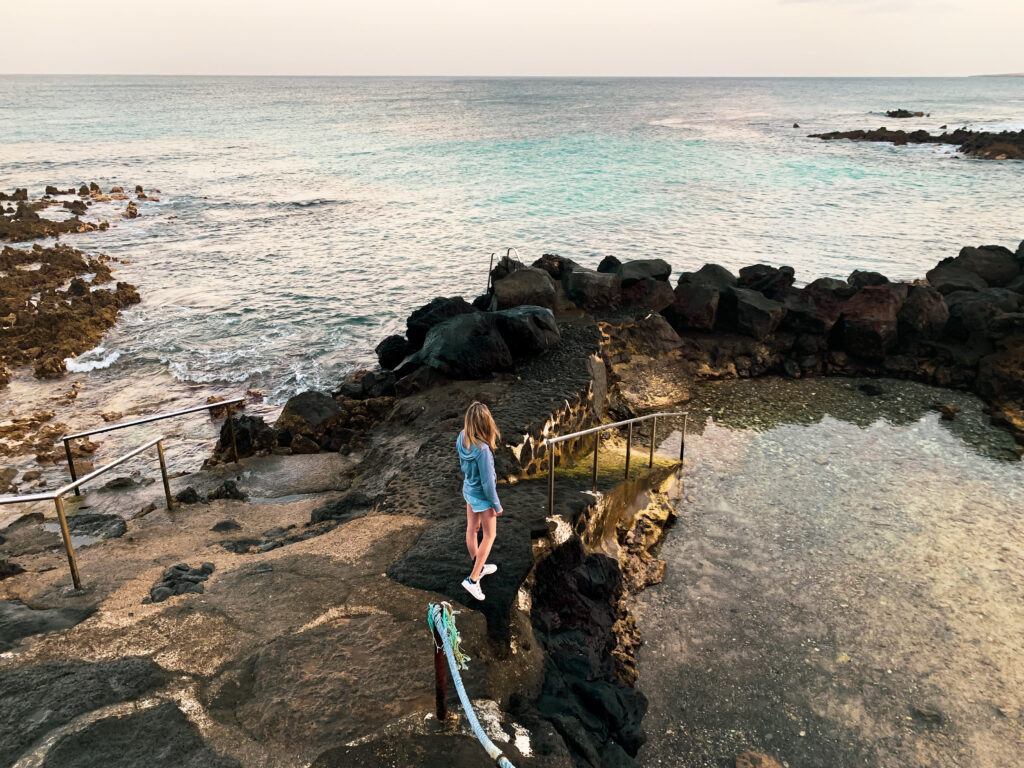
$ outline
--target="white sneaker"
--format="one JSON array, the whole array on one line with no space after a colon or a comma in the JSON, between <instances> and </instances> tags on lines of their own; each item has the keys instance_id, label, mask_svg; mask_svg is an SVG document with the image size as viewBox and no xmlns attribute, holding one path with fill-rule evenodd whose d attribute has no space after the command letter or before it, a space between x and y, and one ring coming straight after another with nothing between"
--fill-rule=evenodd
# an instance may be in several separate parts
<instances>
[{"instance_id":1,"label":"white sneaker","mask_svg":"<svg viewBox=\"0 0 1024 768\"><path fill-rule=\"evenodd\" d=\"M468 577L462 581L462 586L475 598L480 601L484 600L485 596L480 586L479 582L474 582Z\"/></svg>"},{"instance_id":2,"label":"white sneaker","mask_svg":"<svg viewBox=\"0 0 1024 768\"><path fill-rule=\"evenodd\" d=\"M489 575L495 573L498 569L497 565L488 563L489 564L485 564L482 570L481 577Z\"/></svg>"}]
</instances>

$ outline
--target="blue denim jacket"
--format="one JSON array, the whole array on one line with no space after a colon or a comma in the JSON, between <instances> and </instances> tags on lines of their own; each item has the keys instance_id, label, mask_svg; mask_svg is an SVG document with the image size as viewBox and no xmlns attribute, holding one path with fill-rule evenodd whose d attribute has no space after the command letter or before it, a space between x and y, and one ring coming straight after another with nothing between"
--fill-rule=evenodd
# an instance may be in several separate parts
<instances>
[{"instance_id":1,"label":"blue denim jacket","mask_svg":"<svg viewBox=\"0 0 1024 768\"><path fill-rule=\"evenodd\" d=\"M502 507L496 489L496 478L493 454L487 444L473 444L467 449L464 443L464 432L460 432L457 441L457 447L462 471L465 476L463 487L463 496L474 512L482 512L492 508L497 512L502 512Z\"/></svg>"}]
</instances>

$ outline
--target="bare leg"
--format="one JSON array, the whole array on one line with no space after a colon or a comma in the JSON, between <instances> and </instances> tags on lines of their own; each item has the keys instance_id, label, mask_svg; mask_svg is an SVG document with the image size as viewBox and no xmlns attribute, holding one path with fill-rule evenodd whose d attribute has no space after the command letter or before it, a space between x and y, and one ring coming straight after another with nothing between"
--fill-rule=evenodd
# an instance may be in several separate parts
<instances>
[{"instance_id":1,"label":"bare leg","mask_svg":"<svg viewBox=\"0 0 1024 768\"><path fill-rule=\"evenodd\" d=\"M477 540L477 533L481 526L481 514L475 513L467 502L466 509L467 517L466 544L471 558L475 563L478 547Z\"/></svg>"},{"instance_id":2,"label":"bare leg","mask_svg":"<svg viewBox=\"0 0 1024 768\"><path fill-rule=\"evenodd\" d=\"M492 509L477 515L482 520L483 536L477 550L475 564L470 577L472 581L479 581L484 566L490 553L491 549L496 537L496 518L497 516Z\"/></svg>"}]
</instances>

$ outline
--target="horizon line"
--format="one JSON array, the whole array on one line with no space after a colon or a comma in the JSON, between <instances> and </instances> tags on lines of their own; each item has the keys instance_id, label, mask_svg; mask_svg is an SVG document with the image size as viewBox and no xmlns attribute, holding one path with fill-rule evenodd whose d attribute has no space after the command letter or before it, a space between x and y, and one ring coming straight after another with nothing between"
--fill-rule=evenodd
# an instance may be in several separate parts
<instances>
[{"instance_id":1,"label":"horizon line","mask_svg":"<svg viewBox=\"0 0 1024 768\"><path fill-rule=\"evenodd\" d=\"M0 77L172 77L296 78L407 78L440 79L460 78L467 79L765 79L959 79L981 77L999 78L1008 77L1024 77L1024 73L995 74L991 73L932 75L715 75L680 75L658 74L631 75L591 74L373 74L244 73L173 73L155 72L151 73L97 72L92 73L54 72L0 72Z\"/></svg>"}]
</instances>

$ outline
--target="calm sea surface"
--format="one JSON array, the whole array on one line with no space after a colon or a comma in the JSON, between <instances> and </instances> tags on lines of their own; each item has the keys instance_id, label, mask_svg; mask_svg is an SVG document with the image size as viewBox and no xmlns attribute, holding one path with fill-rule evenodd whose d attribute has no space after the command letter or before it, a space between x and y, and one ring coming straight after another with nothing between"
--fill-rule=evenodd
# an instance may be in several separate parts
<instances>
[{"instance_id":1,"label":"calm sea surface","mask_svg":"<svg viewBox=\"0 0 1024 768\"><path fill-rule=\"evenodd\" d=\"M0 187L98 184L159 187L161 202L143 204L142 217L104 232L68 238L79 248L131 259L116 274L138 286L144 302L126 313L101 347L71 363L98 408L113 396L158 407L167 400L257 387L275 404L304 387L328 388L351 369L374 361L372 348L383 335L401 329L409 310L437 295L477 295L484 288L490 252L515 245L526 260L553 251L593 266L604 255L665 258L679 271L713 261L735 268L757 261L793 265L804 280L867 268L910 279L967 243L1016 245L1024 235L1024 163L963 160L940 148L821 142L806 135L821 130L879 127L1024 127L1024 79L503 79L0 77ZM36 389L25 381L0 399L0 409L12 413ZM900 106L931 113L930 118L894 121L880 113ZM116 216L120 205L94 206L95 215Z\"/></svg>"}]
</instances>

